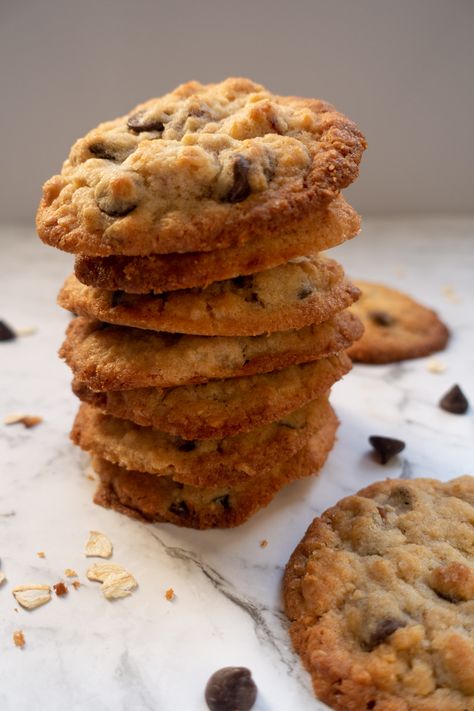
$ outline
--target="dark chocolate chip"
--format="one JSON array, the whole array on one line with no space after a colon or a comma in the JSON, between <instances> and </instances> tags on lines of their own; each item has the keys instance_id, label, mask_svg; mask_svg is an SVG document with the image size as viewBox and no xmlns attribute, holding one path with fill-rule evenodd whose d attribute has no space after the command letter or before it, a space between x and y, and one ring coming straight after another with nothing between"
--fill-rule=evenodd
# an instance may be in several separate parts
<instances>
[{"instance_id":1,"label":"dark chocolate chip","mask_svg":"<svg viewBox=\"0 0 474 711\"><path fill-rule=\"evenodd\" d=\"M89 146L89 151L96 157L101 159L114 161L116 158L115 154L104 144L99 142L98 143L94 143Z\"/></svg>"},{"instance_id":2,"label":"dark chocolate chip","mask_svg":"<svg viewBox=\"0 0 474 711\"><path fill-rule=\"evenodd\" d=\"M250 670L244 667L225 667L215 672L208 680L205 690L205 698L209 708L212 711L249 711L254 705L257 695L257 688L252 678Z\"/></svg>"},{"instance_id":3,"label":"dark chocolate chip","mask_svg":"<svg viewBox=\"0 0 474 711\"><path fill-rule=\"evenodd\" d=\"M229 510L231 508L230 503L230 496L231 495L227 494L226 495L220 496L213 499L213 503L218 503L222 505L225 510Z\"/></svg>"},{"instance_id":4,"label":"dark chocolate chip","mask_svg":"<svg viewBox=\"0 0 474 711\"><path fill-rule=\"evenodd\" d=\"M374 436L369 436L369 441L372 446L379 456L381 464L386 464L390 459L402 451L406 446L404 442L400 440L382 436Z\"/></svg>"},{"instance_id":5,"label":"dark chocolate chip","mask_svg":"<svg viewBox=\"0 0 474 711\"><path fill-rule=\"evenodd\" d=\"M466 397L458 385L456 384L443 396L439 402L439 407L448 412L454 414L465 414L469 407L469 403Z\"/></svg>"},{"instance_id":6,"label":"dark chocolate chip","mask_svg":"<svg viewBox=\"0 0 474 711\"><path fill-rule=\"evenodd\" d=\"M174 514L178 516L185 516L189 514L189 510L187 505L185 501L179 501L177 502L173 502L169 507L169 511Z\"/></svg>"},{"instance_id":7,"label":"dark chocolate chip","mask_svg":"<svg viewBox=\"0 0 474 711\"><path fill-rule=\"evenodd\" d=\"M365 646L367 651L371 651L378 646L383 643L398 629L406 626L406 623L402 621L388 618L380 621L371 635Z\"/></svg>"},{"instance_id":8,"label":"dark chocolate chip","mask_svg":"<svg viewBox=\"0 0 474 711\"><path fill-rule=\"evenodd\" d=\"M248 178L249 175L250 165L249 161L243 156L237 155L234 160L233 167L233 182L231 187L227 194L223 199L225 202L236 203L243 201L250 195L251 190Z\"/></svg>"},{"instance_id":9,"label":"dark chocolate chip","mask_svg":"<svg viewBox=\"0 0 474 711\"><path fill-rule=\"evenodd\" d=\"M129 117L127 123L128 128L136 133L157 131L161 132L164 128L164 123L156 118L146 118L146 113L142 111Z\"/></svg>"},{"instance_id":10,"label":"dark chocolate chip","mask_svg":"<svg viewBox=\"0 0 474 711\"><path fill-rule=\"evenodd\" d=\"M13 340L17 337L15 333L4 321L0 321L0 341L6 341Z\"/></svg>"},{"instance_id":11,"label":"dark chocolate chip","mask_svg":"<svg viewBox=\"0 0 474 711\"><path fill-rule=\"evenodd\" d=\"M195 450L197 446L195 442L196 441L188 440L183 440L183 441L177 444L177 448L179 451L186 452L190 452Z\"/></svg>"},{"instance_id":12,"label":"dark chocolate chip","mask_svg":"<svg viewBox=\"0 0 474 711\"><path fill-rule=\"evenodd\" d=\"M376 700L371 700L367 702L366 709L370 711L374 709L376 705Z\"/></svg>"},{"instance_id":13,"label":"dark chocolate chip","mask_svg":"<svg viewBox=\"0 0 474 711\"><path fill-rule=\"evenodd\" d=\"M102 202L98 201L97 203L100 210L106 214L111 217L123 217L127 215L133 211L137 206L137 204L129 204L125 203L122 205L116 203L112 206L108 206L103 200Z\"/></svg>"},{"instance_id":14,"label":"dark chocolate chip","mask_svg":"<svg viewBox=\"0 0 474 711\"><path fill-rule=\"evenodd\" d=\"M433 590L438 597L443 600L454 604L457 603L461 602L461 599L459 598L452 597L443 592L441 592L438 590Z\"/></svg>"},{"instance_id":15,"label":"dark chocolate chip","mask_svg":"<svg viewBox=\"0 0 474 711\"><path fill-rule=\"evenodd\" d=\"M387 327L393 325L396 321L396 319L388 313L384 311L380 310L373 310L368 313L369 318L376 324L380 326Z\"/></svg>"},{"instance_id":16,"label":"dark chocolate chip","mask_svg":"<svg viewBox=\"0 0 474 711\"><path fill-rule=\"evenodd\" d=\"M125 294L126 293L122 290L117 290L112 293L111 302L111 304L112 308L113 308L121 304L124 298Z\"/></svg>"},{"instance_id":17,"label":"dark chocolate chip","mask_svg":"<svg viewBox=\"0 0 474 711\"><path fill-rule=\"evenodd\" d=\"M309 285L305 285L298 291L297 295L298 299L303 300L309 296L313 293L313 287Z\"/></svg>"},{"instance_id":18,"label":"dark chocolate chip","mask_svg":"<svg viewBox=\"0 0 474 711\"><path fill-rule=\"evenodd\" d=\"M296 425L292 423L286 422L282 420L278 423L281 426L294 430L296 430L300 428Z\"/></svg>"},{"instance_id":19,"label":"dark chocolate chip","mask_svg":"<svg viewBox=\"0 0 474 711\"><path fill-rule=\"evenodd\" d=\"M238 276L232 279L232 281L235 286L240 289L243 288L251 288L253 284L253 280L252 276Z\"/></svg>"}]
</instances>

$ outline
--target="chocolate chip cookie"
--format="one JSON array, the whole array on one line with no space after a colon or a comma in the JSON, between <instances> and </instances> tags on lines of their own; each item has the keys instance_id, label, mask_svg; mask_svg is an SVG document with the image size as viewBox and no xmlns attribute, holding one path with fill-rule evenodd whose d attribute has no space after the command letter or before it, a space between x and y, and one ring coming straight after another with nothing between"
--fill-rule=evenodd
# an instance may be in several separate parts
<instances>
[{"instance_id":1,"label":"chocolate chip cookie","mask_svg":"<svg viewBox=\"0 0 474 711\"><path fill-rule=\"evenodd\" d=\"M230 486L221 484L216 487L196 487L180 484L169 477L128 470L94 456L93 465L100 478L101 482L94 500L98 504L147 521L167 521L177 525L202 529L219 527L225 528L239 525L270 502L282 487L292 481L315 474L320 470L333 446L338 423L334 411L330 408L327 420L300 450L287 461L277 464L269 471L264 474Z\"/></svg>"},{"instance_id":2,"label":"chocolate chip cookie","mask_svg":"<svg viewBox=\"0 0 474 711\"><path fill-rule=\"evenodd\" d=\"M349 353L355 361L378 364L388 363L430 355L434 352L444 349L449 338L449 331L434 311L418 303L408 295L379 284L357 280L353 282L362 290L360 300L350 308L362 321L365 329L361 338L350 348Z\"/></svg>"},{"instance_id":3,"label":"chocolate chip cookie","mask_svg":"<svg viewBox=\"0 0 474 711\"><path fill-rule=\"evenodd\" d=\"M257 242L249 242L241 246L204 252L157 254L144 257L111 256L107 257L90 257L78 255L75 261L75 275L84 284L110 290L122 290L128 293L158 293L180 289L206 286L216 281L247 275L277 266L297 257L316 253L334 247L357 234L360 228L360 218L342 196L338 197L326 207L297 220L282 232L276 230L267 236L261 236Z\"/></svg>"},{"instance_id":4,"label":"chocolate chip cookie","mask_svg":"<svg viewBox=\"0 0 474 711\"><path fill-rule=\"evenodd\" d=\"M312 677L315 693L337 711L370 709L374 711L474 711L474 477L464 476L447 483L426 479L379 482L343 500L314 520L289 561L284 578L284 594L287 613L292 622L290 632L294 646Z\"/></svg>"},{"instance_id":5,"label":"chocolate chip cookie","mask_svg":"<svg viewBox=\"0 0 474 711\"><path fill-rule=\"evenodd\" d=\"M37 228L42 241L64 250L91 256L124 255L134 256L158 253L203 251L241 245L286 227L300 217L328 203L356 178L365 140L354 123L323 101L273 95L261 86L246 79L236 78L209 85L192 82L182 85L171 93L138 106L124 117L101 124L74 145L61 173L46 182L37 216Z\"/></svg>"},{"instance_id":6,"label":"chocolate chip cookie","mask_svg":"<svg viewBox=\"0 0 474 711\"><path fill-rule=\"evenodd\" d=\"M144 295L128 294L122 291L110 291L82 285L73 274L66 281L58 297L60 305L76 314L114 324L159 331L212 336L249 336L300 328L321 322L352 304L359 297L359 290L346 279L342 267L333 260L317 256L309 258L301 258L280 266L251 275L213 283L205 288Z\"/></svg>"}]
</instances>

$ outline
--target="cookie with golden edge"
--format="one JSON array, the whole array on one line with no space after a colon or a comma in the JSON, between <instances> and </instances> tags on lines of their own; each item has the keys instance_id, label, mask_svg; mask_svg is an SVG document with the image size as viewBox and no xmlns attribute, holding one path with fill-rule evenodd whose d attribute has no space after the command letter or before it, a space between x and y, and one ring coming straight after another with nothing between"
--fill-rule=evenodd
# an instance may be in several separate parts
<instances>
[{"instance_id":1,"label":"cookie with golden edge","mask_svg":"<svg viewBox=\"0 0 474 711\"><path fill-rule=\"evenodd\" d=\"M328 203L358 176L359 163L367 142L354 123L323 101L273 95L261 86L243 78L231 78L217 84L186 83L167 95L137 106L127 115L100 125L75 143L61 173L46 182L37 216L37 229L42 241L66 251L94 256L121 255L149 255L155 253L202 251L241 245L287 227L296 219Z\"/></svg>"},{"instance_id":2,"label":"cookie with golden edge","mask_svg":"<svg viewBox=\"0 0 474 711\"><path fill-rule=\"evenodd\" d=\"M173 388L144 388L131 390L95 392L76 379L73 383L73 391L80 399L107 414L189 439L216 439L247 431L283 417L324 393L351 368L351 359L344 352L310 363L292 366L279 371L244 377L212 381L200 385L180 386Z\"/></svg>"},{"instance_id":3,"label":"cookie with golden edge","mask_svg":"<svg viewBox=\"0 0 474 711\"><path fill-rule=\"evenodd\" d=\"M108 325L79 316L69 324L66 339L59 351L77 378L94 391L124 390L151 387L173 387L179 385L201 383L215 379L230 378L278 370L294 364L314 361L338 353L348 347L361 333L362 327L358 318L344 310L322 324L308 326L303 329L287 331L252 337L208 337L163 333Z\"/></svg>"},{"instance_id":4,"label":"cookie with golden edge","mask_svg":"<svg viewBox=\"0 0 474 711\"><path fill-rule=\"evenodd\" d=\"M449 338L449 330L434 311L420 304L408 295L380 284L357 280L353 282L360 288L362 294L359 301L350 308L364 323L364 332L361 338L350 347L349 353L353 360L365 363L382 364L426 356L445 348Z\"/></svg>"},{"instance_id":5,"label":"cookie with golden edge","mask_svg":"<svg viewBox=\"0 0 474 711\"><path fill-rule=\"evenodd\" d=\"M124 468L162 476L169 476L181 483L197 486L216 486L224 482L230 485L260 475L269 470L277 463L288 459L296 453L325 422L330 412L327 394L280 419L247 432L220 439L188 440L148 427L142 427L128 421L104 414L87 404L82 404L76 417L71 434L72 441L85 450Z\"/></svg>"},{"instance_id":6,"label":"cookie with golden edge","mask_svg":"<svg viewBox=\"0 0 474 711\"><path fill-rule=\"evenodd\" d=\"M312 678L316 696L338 711L474 711L474 477L464 476L446 483L429 479L391 480L376 483L355 495L344 499L313 521L287 564L283 585L286 610L291 622L290 633L293 644Z\"/></svg>"},{"instance_id":7,"label":"cookie with golden edge","mask_svg":"<svg viewBox=\"0 0 474 711\"><path fill-rule=\"evenodd\" d=\"M342 196L338 196L328 206L294 222L284 232L274 231L254 242L249 242L242 246L203 252L156 254L144 257L111 256L107 257L89 257L78 254L75 261L75 275L83 284L113 291L122 290L128 293L156 293L196 287L204 287L213 282L251 274L283 264L294 258L309 254L314 254L334 247L355 236L360 231L360 218Z\"/></svg>"},{"instance_id":8,"label":"cookie with golden edge","mask_svg":"<svg viewBox=\"0 0 474 711\"><path fill-rule=\"evenodd\" d=\"M277 464L267 473L232 486L220 485L216 487L198 487L180 484L169 477L128 470L96 457L93 458L93 466L100 478L100 484L93 501L107 508L111 508L135 518L151 522L169 522L176 525L201 529L234 527L241 524L263 507L267 506L282 487L294 480L317 474L324 464L334 444L338 421L332 408L328 414L328 418L319 431L312 436L304 447L287 461Z\"/></svg>"},{"instance_id":9,"label":"cookie with golden edge","mask_svg":"<svg viewBox=\"0 0 474 711\"><path fill-rule=\"evenodd\" d=\"M349 306L358 298L359 290L346 279L342 267L335 261L319 256L308 258L301 258L283 265L251 275L214 283L205 288L144 295L128 294L121 291L109 291L81 284L74 275L68 277L58 297L59 305L77 314L109 323L157 331L210 336L249 336L300 328L325 321L331 316Z\"/></svg>"}]
</instances>

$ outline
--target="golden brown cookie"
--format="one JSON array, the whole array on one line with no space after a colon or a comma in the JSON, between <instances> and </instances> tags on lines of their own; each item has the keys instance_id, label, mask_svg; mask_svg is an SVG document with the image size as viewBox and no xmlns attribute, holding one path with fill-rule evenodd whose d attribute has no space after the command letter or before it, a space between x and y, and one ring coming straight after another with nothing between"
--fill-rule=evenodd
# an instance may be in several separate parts
<instances>
[{"instance_id":1,"label":"golden brown cookie","mask_svg":"<svg viewBox=\"0 0 474 711\"><path fill-rule=\"evenodd\" d=\"M216 440L188 440L104 414L87 404L82 404L77 415L71 435L73 442L96 455L125 468L162 476L171 476L175 481L196 486L217 486L223 483L232 484L260 475L274 467L277 463L288 459L304 446L329 417L330 407L326 394L279 420L247 432Z\"/></svg>"},{"instance_id":2,"label":"golden brown cookie","mask_svg":"<svg viewBox=\"0 0 474 711\"><path fill-rule=\"evenodd\" d=\"M111 256L107 257L90 257L78 255L75 261L75 275L84 284L110 290L122 290L128 293L158 293L180 289L206 286L216 281L247 275L277 266L297 257L320 252L334 247L357 234L360 228L360 218L342 196L339 196L326 207L297 220L283 232L277 231L241 246L204 252L157 254L144 257Z\"/></svg>"},{"instance_id":3,"label":"golden brown cookie","mask_svg":"<svg viewBox=\"0 0 474 711\"><path fill-rule=\"evenodd\" d=\"M280 266L251 275L214 283L203 289L182 290L158 294L136 295L118 291L109 291L81 284L74 275L68 277L57 299L60 305L76 314L114 324L165 332L214 336L249 336L300 328L325 321L334 314L351 305L359 297L359 291L345 277L342 267L335 261L319 256L301 258Z\"/></svg>"},{"instance_id":4,"label":"golden brown cookie","mask_svg":"<svg viewBox=\"0 0 474 711\"><path fill-rule=\"evenodd\" d=\"M323 101L274 95L247 79L233 78L217 84L203 85L197 82L185 83L171 93L138 106L126 116L101 124L74 145L60 175L54 176L45 184L37 218L38 233L43 241L66 251L96 256L202 251L240 245L285 228L299 217L326 204L357 177L359 163L366 143L358 127Z\"/></svg>"},{"instance_id":5,"label":"golden brown cookie","mask_svg":"<svg viewBox=\"0 0 474 711\"><path fill-rule=\"evenodd\" d=\"M244 377L212 381L200 385L180 386L173 388L144 388L133 390L94 392L78 380L73 381L73 391L79 398L105 413L189 439L220 438L247 431L283 417L324 393L351 368L351 360L344 352L315 362L292 366L279 371Z\"/></svg>"},{"instance_id":6,"label":"golden brown cookie","mask_svg":"<svg viewBox=\"0 0 474 711\"><path fill-rule=\"evenodd\" d=\"M212 337L171 334L108 325L81 317L74 319L69 326L66 339L59 352L71 368L75 376L90 388L97 391L122 390L150 387L173 387L177 385L199 383L219 378L230 378L277 370L295 364L313 361L337 353L346 348L360 335L362 328L359 319L346 311L335 316L322 324L314 325L302 329L251 337Z\"/></svg>"},{"instance_id":7,"label":"golden brown cookie","mask_svg":"<svg viewBox=\"0 0 474 711\"><path fill-rule=\"evenodd\" d=\"M406 294L378 284L358 280L354 282L362 291L361 299L350 308L362 321L365 329L361 338L350 348L349 353L353 360L365 363L381 364L425 356L445 348L450 332L434 311L423 306Z\"/></svg>"},{"instance_id":8,"label":"golden brown cookie","mask_svg":"<svg viewBox=\"0 0 474 711\"><path fill-rule=\"evenodd\" d=\"M314 520L289 561L284 578L284 595L287 614L292 622L290 632L294 646L312 677L314 688L320 699L339 711L474 711L474 478L465 476L447 483L426 479L379 482L343 500Z\"/></svg>"},{"instance_id":9,"label":"golden brown cookie","mask_svg":"<svg viewBox=\"0 0 474 711\"><path fill-rule=\"evenodd\" d=\"M93 465L100 478L101 482L94 499L96 503L136 518L152 522L167 521L177 525L201 529L234 527L241 524L260 509L268 505L281 488L289 482L318 473L332 448L338 424L334 411L330 409L327 420L303 448L287 461L277 464L268 473L231 486L221 485L213 488L205 487L199 488L188 485L182 485L168 477L127 470L100 458L93 458Z\"/></svg>"}]
</instances>

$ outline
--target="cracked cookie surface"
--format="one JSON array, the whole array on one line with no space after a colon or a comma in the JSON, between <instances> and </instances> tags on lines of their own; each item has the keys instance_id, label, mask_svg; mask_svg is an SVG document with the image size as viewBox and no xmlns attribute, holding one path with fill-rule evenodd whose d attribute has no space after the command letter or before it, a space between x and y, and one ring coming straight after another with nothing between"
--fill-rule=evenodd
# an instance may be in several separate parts
<instances>
[{"instance_id":1,"label":"cracked cookie surface","mask_svg":"<svg viewBox=\"0 0 474 711\"><path fill-rule=\"evenodd\" d=\"M290 632L294 646L312 677L316 695L339 711L474 711L474 477L464 476L446 483L429 479L391 480L379 482L340 502L313 521L288 563L284 580L284 595L287 614L292 622Z\"/></svg>"},{"instance_id":2,"label":"cracked cookie surface","mask_svg":"<svg viewBox=\"0 0 474 711\"><path fill-rule=\"evenodd\" d=\"M274 95L247 79L236 78L205 86L195 81L184 84L171 93L138 106L126 116L101 124L73 146L60 174L46 182L37 216L37 229L42 240L63 250L92 256L123 255L200 251L240 245L276 229L282 229L303 214L326 204L356 178L365 140L356 125L323 101Z\"/></svg>"}]
</instances>

